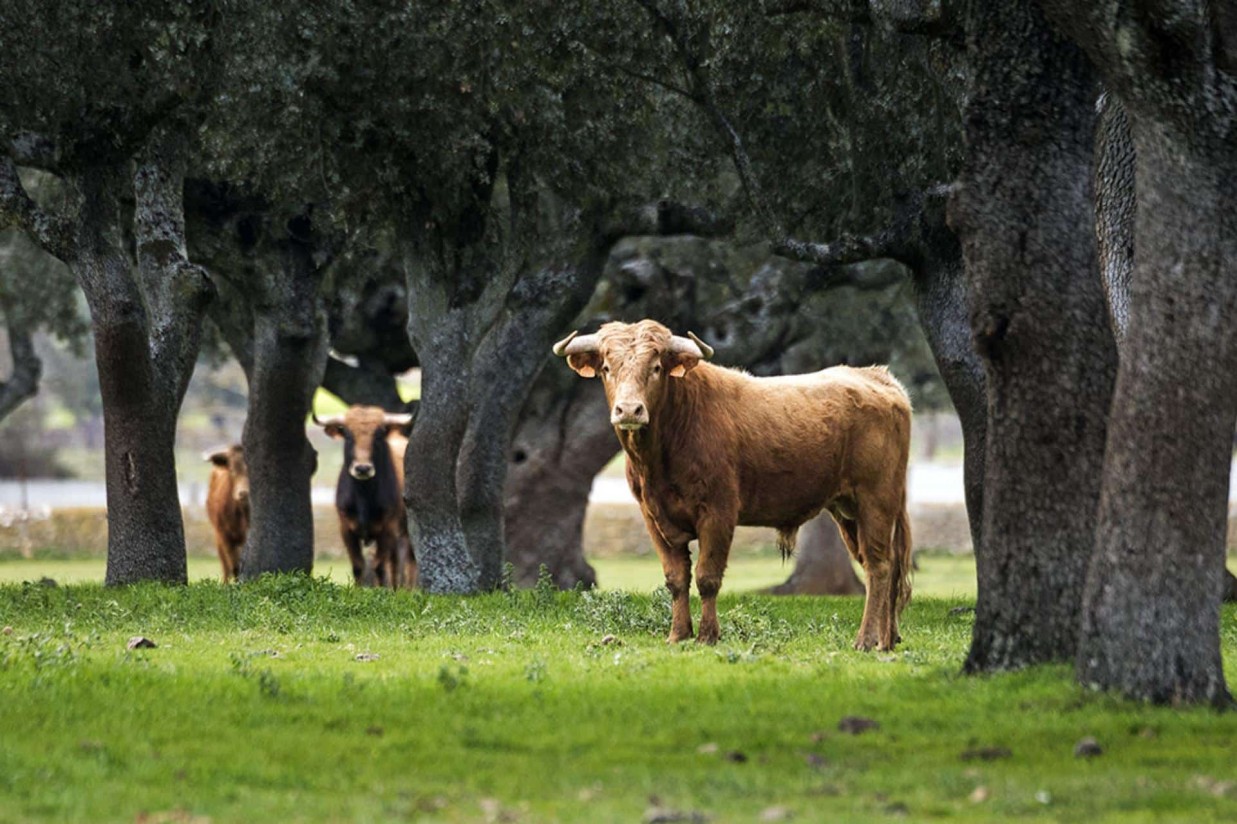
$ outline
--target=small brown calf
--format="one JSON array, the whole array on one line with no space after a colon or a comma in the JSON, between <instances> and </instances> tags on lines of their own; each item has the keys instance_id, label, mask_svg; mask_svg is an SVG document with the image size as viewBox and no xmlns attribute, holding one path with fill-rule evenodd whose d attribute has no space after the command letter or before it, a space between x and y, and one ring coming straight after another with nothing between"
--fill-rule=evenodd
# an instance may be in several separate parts
<instances>
[{"instance_id":1,"label":"small brown calf","mask_svg":"<svg viewBox=\"0 0 1237 824\"><path fill-rule=\"evenodd\" d=\"M246 541L250 518L249 495L249 482L243 450L240 444L235 445L209 453L204 457L213 464L206 502L207 515L214 529L216 544L222 567L223 581L235 580L239 572L241 551Z\"/></svg>"}]
</instances>

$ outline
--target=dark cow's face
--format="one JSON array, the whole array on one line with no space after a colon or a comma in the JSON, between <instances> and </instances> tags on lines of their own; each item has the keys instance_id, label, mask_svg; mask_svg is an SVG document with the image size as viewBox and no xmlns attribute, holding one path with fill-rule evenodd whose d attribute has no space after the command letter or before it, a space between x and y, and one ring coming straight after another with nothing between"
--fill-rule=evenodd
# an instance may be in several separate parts
<instances>
[{"instance_id":1,"label":"dark cow's face","mask_svg":"<svg viewBox=\"0 0 1237 824\"><path fill-rule=\"evenodd\" d=\"M341 422L329 422L324 428L328 435L345 441L345 457L348 473L357 481L365 481L374 477L375 473L374 447L376 439L380 441L386 437L385 411L377 407L355 406L348 409Z\"/></svg>"},{"instance_id":2,"label":"dark cow's face","mask_svg":"<svg viewBox=\"0 0 1237 824\"><path fill-rule=\"evenodd\" d=\"M208 456L208 460L216 466L227 470L231 480L233 500L240 502L247 502L249 497L249 479L242 445L232 445L226 449L217 451Z\"/></svg>"},{"instance_id":3,"label":"dark cow's face","mask_svg":"<svg viewBox=\"0 0 1237 824\"><path fill-rule=\"evenodd\" d=\"M377 472L375 450L387 448L386 441L389 430L406 428L411 420L410 416L389 414L379 407L367 406L352 406L341 416L323 422L324 431L331 437L344 440L346 469L351 477L359 481L366 481L374 478Z\"/></svg>"},{"instance_id":4,"label":"dark cow's face","mask_svg":"<svg viewBox=\"0 0 1237 824\"><path fill-rule=\"evenodd\" d=\"M583 377L601 376L609 405L612 425L620 430L638 430L648 425L652 416L660 406L669 381L683 377L696 367L704 355L694 343L673 335L669 329L656 321L647 320L632 324L614 322L603 325L596 335L588 337L596 344L581 351L566 354L568 365Z\"/></svg>"}]
</instances>

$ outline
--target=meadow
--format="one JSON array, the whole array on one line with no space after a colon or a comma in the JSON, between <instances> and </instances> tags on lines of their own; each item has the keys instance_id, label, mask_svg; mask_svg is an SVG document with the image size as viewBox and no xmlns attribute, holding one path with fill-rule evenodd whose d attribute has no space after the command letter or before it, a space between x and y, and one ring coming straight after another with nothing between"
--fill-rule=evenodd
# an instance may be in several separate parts
<instances>
[{"instance_id":1,"label":"meadow","mask_svg":"<svg viewBox=\"0 0 1237 824\"><path fill-rule=\"evenodd\" d=\"M850 649L862 605L858 598L777 598L744 592L733 575L720 603L723 639L716 648L665 644L669 600L636 568L639 586L565 593L547 587L464 598L358 589L328 577L279 576L236 587L203 579L176 589L151 584L110 590L95 584L6 583L0 587L0 816L2 821L796 821L950 820L1225 821L1237 820L1237 715L1210 710L1148 707L1085 691L1062 665L983 679L958 674L971 631L973 596L949 594L970 560L923 558L917 596L903 617L904 642L895 653L861 654ZM1229 682L1237 679L1237 609L1226 606L1222 633ZM138 635L156 643L154 648L128 648Z\"/></svg>"}]
</instances>

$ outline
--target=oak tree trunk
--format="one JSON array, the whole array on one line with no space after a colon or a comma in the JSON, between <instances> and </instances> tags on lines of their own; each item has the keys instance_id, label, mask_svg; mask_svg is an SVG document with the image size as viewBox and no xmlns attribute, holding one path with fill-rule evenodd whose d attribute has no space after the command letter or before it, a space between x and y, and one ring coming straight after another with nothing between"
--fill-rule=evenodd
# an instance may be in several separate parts
<instances>
[{"instance_id":1,"label":"oak tree trunk","mask_svg":"<svg viewBox=\"0 0 1237 824\"><path fill-rule=\"evenodd\" d=\"M1237 253L1237 159L1231 133L1179 128L1127 108L1138 168L1134 267L1130 293L1129 318L1113 407L1096 551L1088 577L1078 661L1079 680L1157 702L1228 702L1220 653L1219 616L1223 590L1229 477L1234 426L1237 421L1237 279L1232 276Z\"/></svg>"},{"instance_id":2,"label":"oak tree trunk","mask_svg":"<svg viewBox=\"0 0 1237 824\"><path fill-rule=\"evenodd\" d=\"M1076 652L1082 587L1093 545L1108 409L1117 359L1096 262L1091 186L1095 83L1085 55L1051 31L1038 8L1022 0L997 5L975 4L969 17L968 46L976 82L966 115L967 154L960 189L951 205L951 221L962 243L972 302L972 327L987 375L988 409L981 540L976 548L978 587L977 611L966 671L984 672L1068 659Z\"/></svg>"},{"instance_id":3,"label":"oak tree trunk","mask_svg":"<svg viewBox=\"0 0 1237 824\"><path fill-rule=\"evenodd\" d=\"M109 524L106 584L113 585L151 579L182 584L187 581L186 551L175 469L174 448L176 420L198 351L202 317L214 292L201 269L188 262L185 246L183 203L185 145L174 132L160 129L154 133L130 176L128 162L91 168L73 177L83 205L77 219L76 253L69 262L86 296L91 315L104 416L106 480ZM134 234L137 263L135 270L123 240L121 194L131 187L135 197Z\"/></svg>"},{"instance_id":4,"label":"oak tree trunk","mask_svg":"<svg viewBox=\"0 0 1237 824\"><path fill-rule=\"evenodd\" d=\"M328 345L325 319L320 298L321 269L314 261L314 251L306 220L293 220L287 237L277 242L278 254L269 256L276 265L253 292L253 366L249 378L249 402L243 440L250 478L250 529L242 557L240 577L248 580L267 572L312 572L314 544L311 484L318 457L306 437L306 421L315 392L322 379Z\"/></svg>"},{"instance_id":5,"label":"oak tree trunk","mask_svg":"<svg viewBox=\"0 0 1237 824\"><path fill-rule=\"evenodd\" d=\"M914 244L904 261L911 267L919 320L937 367L960 421L964 449L963 470L964 494L973 551L977 554L981 551L984 498L984 469L986 457L988 401L984 365L975 348L970 322L970 302L961 246L956 235L946 224L943 205L937 197L926 202Z\"/></svg>"},{"instance_id":6,"label":"oak tree trunk","mask_svg":"<svg viewBox=\"0 0 1237 824\"><path fill-rule=\"evenodd\" d=\"M571 374L542 374L522 412L512 441L505 493L505 524L508 558L513 567L513 582L522 587L535 585L543 565L558 588L568 589L581 585L589 589L597 584L596 572L583 555L583 531L592 483L597 474L620 450L608 418L604 393L599 381L581 381Z\"/></svg>"},{"instance_id":7,"label":"oak tree trunk","mask_svg":"<svg viewBox=\"0 0 1237 824\"><path fill-rule=\"evenodd\" d=\"M468 425L468 401L469 385L463 325L459 318L445 317L434 324L434 333L427 339L412 335L422 361L421 400L406 452L405 491L411 543L417 560L419 586L432 593L470 593L480 589L480 572L470 553L460 512L457 490L458 458ZM410 316L417 310L410 306Z\"/></svg>"}]
</instances>

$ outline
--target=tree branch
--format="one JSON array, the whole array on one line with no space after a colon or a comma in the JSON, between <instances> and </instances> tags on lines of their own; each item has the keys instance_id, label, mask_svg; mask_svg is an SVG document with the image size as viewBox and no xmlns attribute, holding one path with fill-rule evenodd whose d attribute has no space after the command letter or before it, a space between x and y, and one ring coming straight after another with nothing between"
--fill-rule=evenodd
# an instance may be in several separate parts
<instances>
[{"instance_id":1,"label":"tree branch","mask_svg":"<svg viewBox=\"0 0 1237 824\"><path fill-rule=\"evenodd\" d=\"M896 258L901 250L901 240L891 227L876 235L863 236L845 235L829 243L818 243L785 237L771 243L771 251L776 255L820 266L835 266L841 264L849 264L881 258Z\"/></svg>"},{"instance_id":2,"label":"tree branch","mask_svg":"<svg viewBox=\"0 0 1237 824\"><path fill-rule=\"evenodd\" d=\"M748 200L767 235L778 240L785 238L786 230L768 203L742 139L731 120L718 103L711 81L704 69L702 57L696 53L690 39L683 30L682 22L662 11L656 0L635 0L648 12L655 24L672 43L679 55L692 86L689 98L696 100L713 122L720 135L727 141L732 158Z\"/></svg>"},{"instance_id":3,"label":"tree branch","mask_svg":"<svg viewBox=\"0 0 1237 824\"><path fill-rule=\"evenodd\" d=\"M695 235L703 237L722 237L733 233L734 225L731 219L699 206L690 206L664 198L655 204L648 204L611 216L604 224L602 232L603 243L610 247L625 237L647 235L654 236Z\"/></svg>"},{"instance_id":4,"label":"tree branch","mask_svg":"<svg viewBox=\"0 0 1237 824\"><path fill-rule=\"evenodd\" d=\"M9 301L1 301L7 327L10 353L13 366L12 373L9 379L0 383L0 420L4 419L22 403L37 393L39 380L42 372L42 363L34 349L31 332L25 321L20 318Z\"/></svg>"},{"instance_id":5,"label":"tree branch","mask_svg":"<svg viewBox=\"0 0 1237 824\"><path fill-rule=\"evenodd\" d=\"M14 160L4 155L0 160L0 228L14 226L22 230L47 252L63 261L67 262L75 256L76 248L72 223L63 217L46 212L31 199L21 181Z\"/></svg>"}]
</instances>

